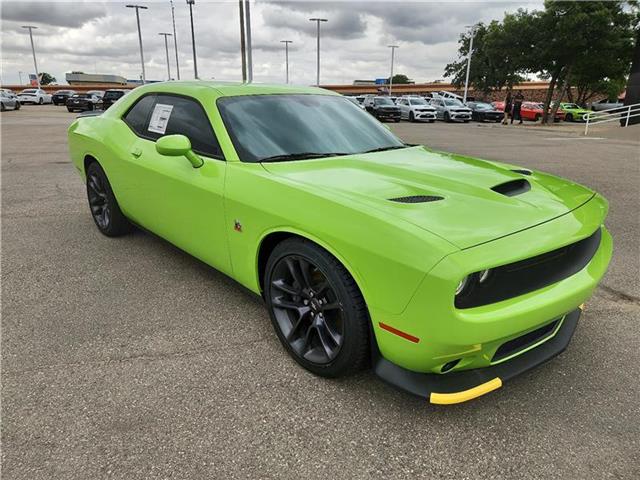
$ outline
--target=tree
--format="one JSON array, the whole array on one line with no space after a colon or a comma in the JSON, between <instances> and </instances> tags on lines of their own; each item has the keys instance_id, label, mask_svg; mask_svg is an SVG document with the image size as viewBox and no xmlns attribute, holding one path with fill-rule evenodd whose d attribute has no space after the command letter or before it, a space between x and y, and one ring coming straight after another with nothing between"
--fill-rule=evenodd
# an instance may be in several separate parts
<instances>
[{"instance_id":1,"label":"tree","mask_svg":"<svg viewBox=\"0 0 640 480\"><path fill-rule=\"evenodd\" d=\"M510 88L524 79L519 72L522 68L522 56L518 49L513 49L513 43L506 33L502 23L494 21L487 25L481 23L476 26L470 69L469 82L473 88L486 94L506 87ZM466 78L467 60L469 50L471 34L468 32L461 35L459 42L458 59L445 67L445 77L452 77L452 83L459 88L463 86Z\"/></svg>"},{"instance_id":2,"label":"tree","mask_svg":"<svg viewBox=\"0 0 640 480\"><path fill-rule=\"evenodd\" d=\"M48 85L56 82L57 81L55 77L46 72L41 72L40 75L40 84L43 85Z\"/></svg>"},{"instance_id":3,"label":"tree","mask_svg":"<svg viewBox=\"0 0 640 480\"><path fill-rule=\"evenodd\" d=\"M408 84L413 83L406 75L402 74L395 74L393 77L393 84ZM389 83L389 78L386 79L387 83L388 85Z\"/></svg>"}]
</instances>

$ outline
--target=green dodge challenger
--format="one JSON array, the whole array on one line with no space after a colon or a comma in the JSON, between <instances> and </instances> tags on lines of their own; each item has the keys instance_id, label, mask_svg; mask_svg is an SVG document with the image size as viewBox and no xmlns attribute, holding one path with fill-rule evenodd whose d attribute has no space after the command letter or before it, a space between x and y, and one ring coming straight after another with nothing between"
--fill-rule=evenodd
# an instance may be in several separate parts
<instances>
[{"instance_id":1,"label":"green dodge challenger","mask_svg":"<svg viewBox=\"0 0 640 480\"><path fill-rule=\"evenodd\" d=\"M104 113L77 118L68 129L71 160L86 183L90 211L99 231L108 236L124 235L137 225L154 233L229 276L264 298L276 333L286 350L300 365L318 375L335 378L369 366L388 383L439 404L459 403L499 388L503 382L559 354L568 345L584 304L606 271L612 252L612 240L603 223L608 209L605 199L582 185L521 167L432 151L426 147L405 144L378 121L340 95L316 88L243 84L225 84L197 81L161 83L137 88Z\"/></svg>"}]
</instances>

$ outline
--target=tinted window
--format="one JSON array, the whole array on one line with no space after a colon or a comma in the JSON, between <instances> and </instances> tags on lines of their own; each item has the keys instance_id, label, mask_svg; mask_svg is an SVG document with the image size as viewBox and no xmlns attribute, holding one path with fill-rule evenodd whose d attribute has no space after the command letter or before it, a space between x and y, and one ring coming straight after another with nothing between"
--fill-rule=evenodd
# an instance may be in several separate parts
<instances>
[{"instance_id":1,"label":"tinted window","mask_svg":"<svg viewBox=\"0 0 640 480\"><path fill-rule=\"evenodd\" d=\"M197 101L187 98L179 96L157 94L155 104L170 105L173 107L166 125L166 129L164 134L148 131L148 120L143 136L155 140L164 135L180 134L186 136L191 142L192 148L195 152L212 157L222 158L222 153L211 126L202 106Z\"/></svg>"},{"instance_id":2,"label":"tinted window","mask_svg":"<svg viewBox=\"0 0 640 480\"><path fill-rule=\"evenodd\" d=\"M124 95L124 92L113 91L109 91L105 93L104 98L107 99L117 99Z\"/></svg>"},{"instance_id":3,"label":"tinted window","mask_svg":"<svg viewBox=\"0 0 640 480\"><path fill-rule=\"evenodd\" d=\"M155 95L149 95L143 97L137 101L124 117L124 121L134 132L140 136L147 137L146 131L147 129L149 116L155 101Z\"/></svg>"}]
</instances>

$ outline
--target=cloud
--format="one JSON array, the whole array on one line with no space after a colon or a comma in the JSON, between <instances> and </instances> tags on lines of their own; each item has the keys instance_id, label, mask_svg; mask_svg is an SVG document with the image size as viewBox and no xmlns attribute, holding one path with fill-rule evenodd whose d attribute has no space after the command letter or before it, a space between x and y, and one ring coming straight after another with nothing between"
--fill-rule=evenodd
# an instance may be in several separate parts
<instances>
[{"instance_id":1,"label":"cloud","mask_svg":"<svg viewBox=\"0 0 640 480\"><path fill-rule=\"evenodd\" d=\"M91 2L49 2L17 1L4 1L2 4L2 16L3 20L18 22L25 24L44 24L52 26L74 28L80 27L90 21L106 15L107 9L105 3Z\"/></svg>"}]
</instances>

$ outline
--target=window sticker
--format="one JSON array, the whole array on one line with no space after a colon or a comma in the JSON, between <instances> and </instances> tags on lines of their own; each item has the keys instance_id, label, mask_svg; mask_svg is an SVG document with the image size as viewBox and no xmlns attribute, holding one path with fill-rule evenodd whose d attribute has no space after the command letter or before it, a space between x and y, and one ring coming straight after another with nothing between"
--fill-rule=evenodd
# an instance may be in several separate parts
<instances>
[{"instance_id":1,"label":"window sticker","mask_svg":"<svg viewBox=\"0 0 640 480\"><path fill-rule=\"evenodd\" d=\"M160 104L156 104L151 116L150 123L149 121L148 131L161 134L165 134L167 126L174 105Z\"/></svg>"}]
</instances>

